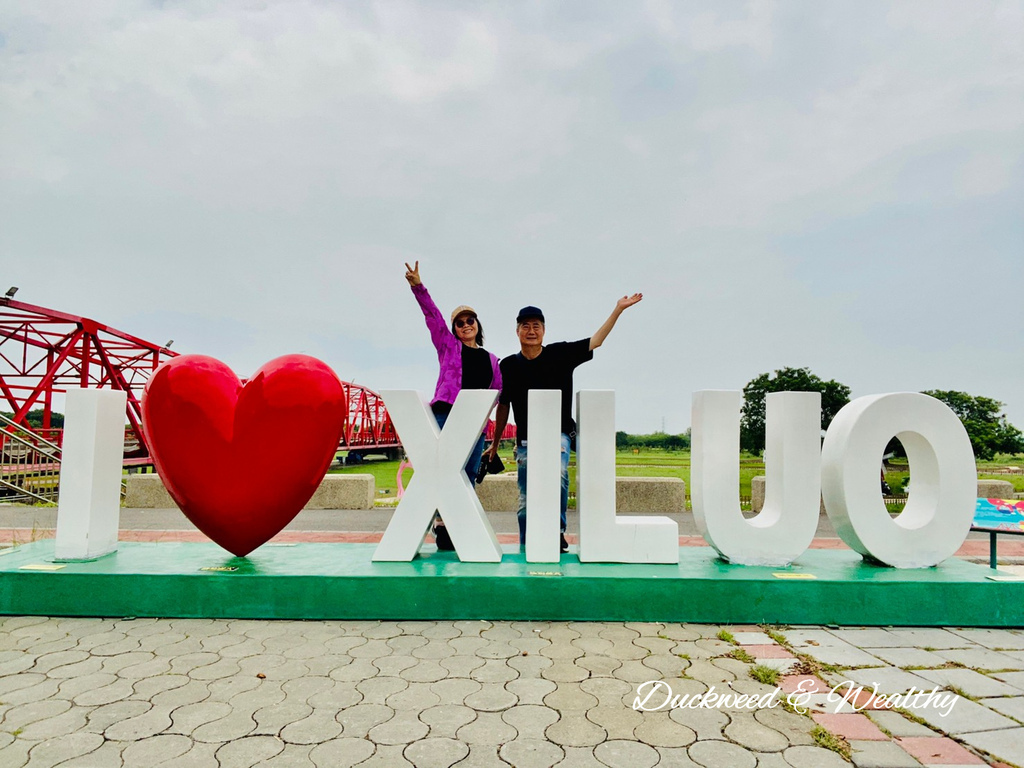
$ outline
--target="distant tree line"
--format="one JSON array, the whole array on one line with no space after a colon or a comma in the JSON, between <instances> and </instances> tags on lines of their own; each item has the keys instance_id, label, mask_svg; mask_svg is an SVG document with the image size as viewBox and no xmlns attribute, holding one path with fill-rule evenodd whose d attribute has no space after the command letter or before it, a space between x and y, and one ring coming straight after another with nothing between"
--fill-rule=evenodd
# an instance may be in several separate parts
<instances>
[{"instance_id":1,"label":"distant tree line","mask_svg":"<svg viewBox=\"0 0 1024 768\"><path fill-rule=\"evenodd\" d=\"M629 434L623 431L616 432L616 449L621 450L628 450L634 448L660 449L672 451L689 449L691 445L691 436L689 428L685 433L673 435L661 432L650 434Z\"/></svg>"},{"instance_id":2,"label":"distant tree line","mask_svg":"<svg viewBox=\"0 0 1024 768\"><path fill-rule=\"evenodd\" d=\"M41 408L29 411L26 415L25 420L29 427L39 428L43 428L43 420L44 410ZM64 415L57 412L51 412L51 422L50 427L58 429L63 428L64 422ZM12 412L0 411L5 416L10 419L13 419L14 413Z\"/></svg>"},{"instance_id":3,"label":"distant tree line","mask_svg":"<svg viewBox=\"0 0 1024 768\"><path fill-rule=\"evenodd\" d=\"M786 391L820 392L822 397L821 429L826 430L840 409L850 401L850 387L834 380L825 381L806 368L782 368L772 374L764 373L750 381L744 388L744 401L741 417L741 448L754 453L763 452L765 444L765 401L768 393ZM1024 434L1008 421L1002 410L1004 404L994 399L951 390L927 390L922 393L932 396L948 405L962 421L970 439L976 458L980 460L991 460L997 453L1012 454L1024 453ZM905 457L902 446L894 439L886 450Z\"/></svg>"}]
</instances>

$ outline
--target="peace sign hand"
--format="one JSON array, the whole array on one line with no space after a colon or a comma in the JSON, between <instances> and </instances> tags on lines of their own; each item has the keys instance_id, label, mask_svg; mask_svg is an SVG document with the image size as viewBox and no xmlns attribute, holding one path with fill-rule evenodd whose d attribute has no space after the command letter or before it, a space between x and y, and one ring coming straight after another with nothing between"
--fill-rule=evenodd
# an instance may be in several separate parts
<instances>
[{"instance_id":1,"label":"peace sign hand","mask_svg":"<svg viewBox=\"0 0 1024 768\"><path fill-rule=\"evenodd\" d=\"M414 287L420 285L422 281L419 274L419 264L417 259L414 267L410 267L409 263L405 263L406 270L405 277L409 284Z\"/></svg>"}]
</instances>

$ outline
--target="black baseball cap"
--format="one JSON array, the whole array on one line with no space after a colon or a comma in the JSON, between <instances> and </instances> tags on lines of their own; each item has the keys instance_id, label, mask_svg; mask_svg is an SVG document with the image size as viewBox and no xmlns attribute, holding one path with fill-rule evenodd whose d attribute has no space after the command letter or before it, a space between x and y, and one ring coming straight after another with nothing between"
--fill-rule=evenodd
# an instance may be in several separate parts
<instances>
[{"instance_id":1,"label":"black baseball cap","mask_svg":"<svg viewBox=\"0 0 1024 768\"><path fill-rule=\"evenodd\" d=\"M546 322L542 311L537 306L526 306L520 310L516 319L517 325L528 319L539 319L542 323Z\"/></svg>"}]
</instances>

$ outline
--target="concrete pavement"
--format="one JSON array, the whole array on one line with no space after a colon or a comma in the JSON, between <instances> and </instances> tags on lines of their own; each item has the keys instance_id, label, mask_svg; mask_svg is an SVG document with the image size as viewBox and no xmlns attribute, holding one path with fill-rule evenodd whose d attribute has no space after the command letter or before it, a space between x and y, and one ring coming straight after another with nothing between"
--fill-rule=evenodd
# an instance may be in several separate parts
<instances>
[{"instance_id":1,"label":"concrete pavement","mask_svg":"<svg viewBox=\"0 0 1024 768\"><path fill-rule=\"evenodd\" d=\"M294 766L609 766L827 768L834 766L1005 765L1024 766L1024 630L723 626L661 623L281 621L166 619L77 619L0 616L0 767ZM390 515L387 511L302 513L293 524L292 537L378 536ZM123 535L192 536L179 511L123 510ZM54 510L0 507L0 529L46 535ZM515 532L514 514L490 516L502 537ZM835 542L823 517L819 545ZM695 534L691 518L680 520L683 537Z\"/></svg>"}]
</instances>

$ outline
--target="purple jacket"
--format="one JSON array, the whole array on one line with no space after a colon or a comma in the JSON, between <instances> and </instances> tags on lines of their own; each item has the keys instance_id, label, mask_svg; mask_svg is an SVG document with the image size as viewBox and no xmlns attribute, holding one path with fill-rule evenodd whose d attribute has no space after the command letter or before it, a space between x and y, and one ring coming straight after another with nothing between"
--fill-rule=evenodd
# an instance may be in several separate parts
<instances>
[{"instance_id":1,"label":"purple jacket","mask_svg":"<svg viewBox=\"0 0 1024 768\"><path fill-rule=\"evenodd\" d=\"M462 376L462 342L451 332L449 324L434 303L424 285L412 286L412 291L423 313L434 346L438 355L440 371L433 399L431 405L437 402L454 403L461 388ZM492 367L492 379L490 389L500 390L502 384L498 358L492 353L488 353Z\"/></svg>"}]
</instances>

